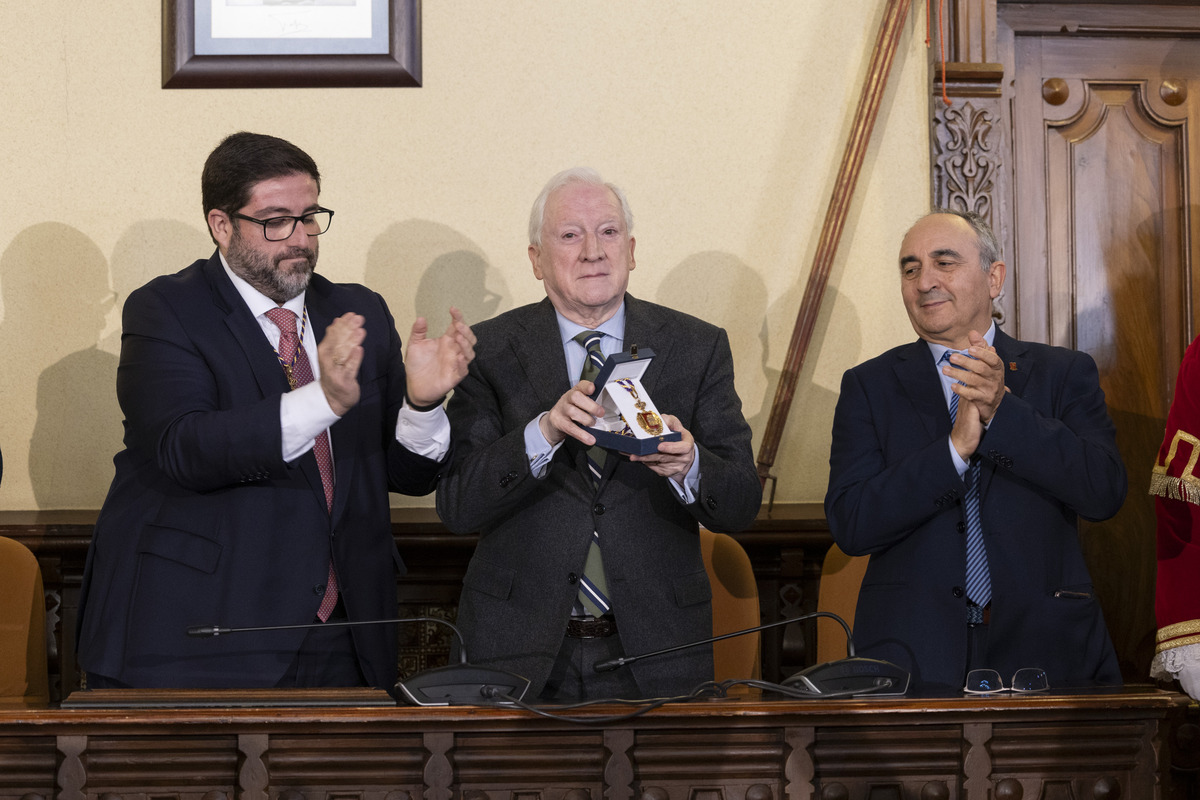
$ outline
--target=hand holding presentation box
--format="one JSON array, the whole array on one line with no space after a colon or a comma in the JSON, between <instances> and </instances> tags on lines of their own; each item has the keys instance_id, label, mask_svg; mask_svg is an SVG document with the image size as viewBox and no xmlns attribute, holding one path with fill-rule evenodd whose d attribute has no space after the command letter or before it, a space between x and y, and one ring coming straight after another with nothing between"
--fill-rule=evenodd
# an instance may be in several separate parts
<instances>
[{"instance_id":1,"label":"hand holding presentation box","mask_svg":"<svg viewBox=\"0 0 1200 800\"><path fill-rule=\"evenodd\" d=\"M640 455L655 453L661 441L679 441L682 437L681 433L669 430L640 380L654 357L653 350L632 345L629 352L609 355L594 382L596 389L591 397L605 407L605 415L592 427L586 428L596 439L600 447Z\"/></svg>"}]
</instances>

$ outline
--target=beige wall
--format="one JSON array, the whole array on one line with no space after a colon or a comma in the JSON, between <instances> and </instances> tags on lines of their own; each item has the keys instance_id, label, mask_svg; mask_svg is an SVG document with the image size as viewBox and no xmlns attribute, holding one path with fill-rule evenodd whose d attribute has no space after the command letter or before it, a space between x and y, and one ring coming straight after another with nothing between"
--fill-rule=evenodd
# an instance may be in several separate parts
<instances>
[{"instance_id":1,"label":"beige wall","mask_svg":"<svg viewBox=\"0 0 1200 800\"><path fill-rule=\"evenodd\" d=\"M416 89L262 90L164 90L160 88L160 14L158 2L7 1L1 38L0 185L0 444L5 464L0 509L99 508L122 432L114 392L121 301L140 283L211 254L199 200L199 171L206 154L227 133L242 128L284 136L313 154L325 177L321 201L338 215L322 246L321 270L335 280L364 281L388 298L404 336L415 316L424 313L440 328L453 301L475 321L543 296L525 255L527 209L544 180L562 167L588 163L625 188L635 212L639 267L630 280L633 294L673 305L727 327L736 353L738 388L759 446L884 1L726 0L585 3L572 0L426 0L423 12L424 87ZM778 502L821 500L825 489L830 424L842 370L912 336L899 301L894 254L903 231L928 205L927 74L923 4L914 4L776 465Z\"/></svg>"}]
</instances>

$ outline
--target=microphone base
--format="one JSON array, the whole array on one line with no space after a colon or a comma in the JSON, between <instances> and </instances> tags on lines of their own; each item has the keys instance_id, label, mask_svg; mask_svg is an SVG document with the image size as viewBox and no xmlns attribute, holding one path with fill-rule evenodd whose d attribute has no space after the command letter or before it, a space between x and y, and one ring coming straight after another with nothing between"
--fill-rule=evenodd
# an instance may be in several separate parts
<instances>
[{"instance_id":1,"label":"microphone base","mask_svg":"<svg viewBox=\"0 0 1200 800\"><path fill-rule=\"evenodd\" d=\"M782 685L800 688L817 694L846 693L878 695L905 695L911 682L909 673L891 662L854 656L809 667L784 680Z\"/></svg>"},{"instance_id":2,"label":"microphone base","mask_svg":"<svg viewBox=\"0 0 1200 800\"><path fill-rule=\"evenodd\" d=\"M498 669L467 664L456 664L424 671L396 683L392 694L398 704L423 706L474 705L488 705L500 702L483 693L485 687L494 688L498 694L505 694L517 700L522 700L530 685L529 680L513 673Z\"/></svg>"}]
</instances>

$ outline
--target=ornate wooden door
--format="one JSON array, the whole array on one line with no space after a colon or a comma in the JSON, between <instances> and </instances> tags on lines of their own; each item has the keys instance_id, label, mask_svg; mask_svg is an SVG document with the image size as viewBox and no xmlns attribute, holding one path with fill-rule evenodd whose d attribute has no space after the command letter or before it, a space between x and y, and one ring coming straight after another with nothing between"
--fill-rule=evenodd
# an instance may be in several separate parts
<instances>
[{"instance_id":1,"label":"ornate wooden door","mask_svg":"<svg viewBox=\"0 0 1200 800\"><path fill-rule=\"evenodd\" d=\"M1146 681L1154 646L1155 511L1147 489L1182 354L1196 332L1200 287L1192 277L1200 258L1200 51L1200 9L1181 7L999 4L997 38L1006 77L1001 108L1012 137L1011 187L1002 200L1012 206L1004 227L1010 275L1005 301L1006 330L1020 338L1081 349L1095 358L1129 476L1129 493L1122 511L1109 522L1082 525L1085 549L1127 681Z\"/></svg>"}]
</instances>

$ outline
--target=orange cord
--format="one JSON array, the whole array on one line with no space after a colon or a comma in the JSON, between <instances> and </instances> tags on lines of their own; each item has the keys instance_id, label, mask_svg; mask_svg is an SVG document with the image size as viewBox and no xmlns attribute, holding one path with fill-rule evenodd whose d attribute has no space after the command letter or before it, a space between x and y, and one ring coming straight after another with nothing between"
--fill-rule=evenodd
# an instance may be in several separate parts
<instances>
[{"instance_id":1,"label":"orange cord","mask_svg":"<svg viewBox=\"0 0 1200 800\"><path fill-rule=\"evenodd\" d=\"M945 0L939 0L938 26L939 32L939 43L942 80L942 99L945 105L953 105L947 95L946 84L946 71L945 38L943 32ZM926 4L926 31L925 44L928 49L931 43L931 8L932 0L928 0Z\"/></svg>"},{"instance_id":2,"label":"orange cord","mask_svg":"<svg viewBox=\"0 0 1200 800\"><path fill-rule=\"evenodd\" d=\"M942 99L944 104L948 106L952 104L947 95L946 57L945 52L944 11L945 0L940 0L939 5L939 13L938 18L940 52L942 71Z\"/></svg>"}]
</instances>

